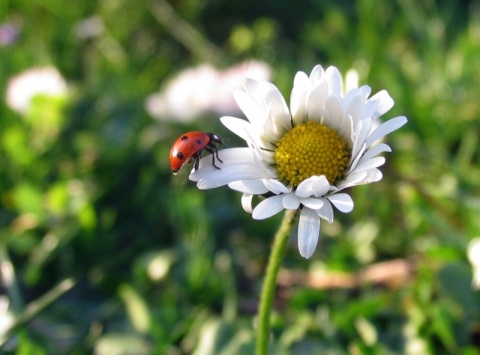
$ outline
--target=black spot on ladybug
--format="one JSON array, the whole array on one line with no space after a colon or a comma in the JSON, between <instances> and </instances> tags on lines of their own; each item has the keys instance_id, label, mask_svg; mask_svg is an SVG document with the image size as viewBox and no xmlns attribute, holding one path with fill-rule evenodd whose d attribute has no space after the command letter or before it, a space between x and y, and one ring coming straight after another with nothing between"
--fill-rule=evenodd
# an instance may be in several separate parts
<instances>
[{"instance_id":1,"label":"black spot on ladybug","mask_svg":"<svg viewBox=\"0 0 480 355\"><path fill-rule=\"evenodd\" d=\"M196 141L197 145L201 145L202 143L202 141L198 139Z\"/></svg>"},{"instance_id":2,"label":"black spot on ladybug","mask_svg":"<svg viewBox=\"0 0 480 355\"><path fill-rule=\"evenodd\" d=\"M184 141L188 140L188 137L186 136L182 136L181 140Z\"/></svg>"},{"instance_id":3,"label":"black spot on ladybug","mask_svg":"<svg viewBox=\"0 0 480 355\"><path fill-rule=\"evenodd\" d=\"M185 159L184 158L184 154L182 152L178 152L176 157L181 160Z\"/></svg>"}]
</instances>

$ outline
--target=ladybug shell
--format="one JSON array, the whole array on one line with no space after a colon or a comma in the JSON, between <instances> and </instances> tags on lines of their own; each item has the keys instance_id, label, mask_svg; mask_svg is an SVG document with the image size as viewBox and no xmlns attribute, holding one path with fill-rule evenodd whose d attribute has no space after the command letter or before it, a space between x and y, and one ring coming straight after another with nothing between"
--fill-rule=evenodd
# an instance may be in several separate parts
<instances>
[{"instance_id":1,"label":"ladybug shell","mask_svg":"<svg viewBox=\"0 0 480 355\"><path fill-rule=\"evenodd\" d=\"M169 161L173 173L175 174L179 172L181 168L193 158L198 159L203 151L212 140L212 135L205 132L198 132L194 131L185 134L179 137L174 143L170 151Z\"/></svg>"}]
</instances>

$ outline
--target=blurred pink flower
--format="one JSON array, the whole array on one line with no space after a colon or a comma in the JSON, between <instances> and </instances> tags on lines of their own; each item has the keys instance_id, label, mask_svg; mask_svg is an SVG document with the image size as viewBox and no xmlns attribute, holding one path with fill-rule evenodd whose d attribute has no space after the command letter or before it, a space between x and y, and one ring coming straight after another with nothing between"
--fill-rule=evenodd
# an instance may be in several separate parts
<instances>
[{"instance_id":1,"label":"blurred pink flower","mask_svg":"<svg viewBox=\"0 0 480 355\"><path fill-rule=\"evenodd\" d=\"M39 68L39 67L29 69L11 78L8 83L6 98L7 105L13 110L23 114L27 112L34 97L38 95L53 96L61 97L66 95L68 90L66 82L57 69L51 66Z\"/></svg>"},{"instance_id":2,"label":"blurred pink flower","mask_svg":"<svg viewBox=\"0 0 480 355\"><path fill-rule=\"evenodd\" d=\"M244 62L221 71L208 64L201 65L197 67L186 69L168 83L162 91L148 96L145 103L146 110L152 116L158 119L183 121L188 122L207 112L213 112L220 115L235 114L241 112L233 97L233 92L241 88L244 78L250 78L262 81L271 78L271 68L265 63L257 61Z\"/></svg>"},{"instance_id":3,"label":"blurred pink flower","mask_svg":"<svg viewBox=\"0 0 480 355\"><path fill-rule=\"evenodd\" d=\"M4 23L0 25L0 47L2 47L7 46L16 42L18 38L20 30L18 26L13 23Z\"/></svg>"}]
</instances>

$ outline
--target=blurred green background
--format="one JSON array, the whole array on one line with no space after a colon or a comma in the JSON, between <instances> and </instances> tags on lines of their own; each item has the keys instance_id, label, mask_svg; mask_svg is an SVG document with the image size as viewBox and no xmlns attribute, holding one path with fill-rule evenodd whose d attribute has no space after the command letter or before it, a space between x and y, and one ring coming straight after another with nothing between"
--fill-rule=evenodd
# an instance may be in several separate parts
<instances>
[{"instance_id":1,"label":"blurred green background","mask_svg":"<svg viewBox=\"0 0 480 355\"><path fill-rule=\"evenodd\" d=\"M396 104L384 119L406 114L409 124L387 138L394 151L388 155L381 182L352 189L356 209L346 215L337 212L333 224L322 223L322 238L312 259L301 259L293 237L281 270L274 312L272 354L478 354L480 345L480 297L472 281L474 269L468 257L469 242L480 237L480 151L477 144L480 132L480 1L441 0L277 1L134 1L117 0L65 2L57 0L4 0L0 2L0 332L3 354L251 354L253 347L257 301L273 235L282 216L256 222L241 209L240 194L224 188L200 192L188 178L188 168L173 177L168 164L169 147L180 134L190 130L209 130L224 137L228 147L243 144L219 123L220 113L203 110L190 120L175 119L175 115L153 118L144 107L148 96L159 91L185 69L208 63L221 71L251 58L270 65L272 79L288 99L296 71L309 71L317 64L337 66L343 73L352 68L358 71L360 84L370 84L374 93L387 88ZM69 86L61 95L37 95L23 112L6 105L8 80L30 68L54 66ZM473 263L480 256L472 252Z\"/></svg>"}]
</instances>

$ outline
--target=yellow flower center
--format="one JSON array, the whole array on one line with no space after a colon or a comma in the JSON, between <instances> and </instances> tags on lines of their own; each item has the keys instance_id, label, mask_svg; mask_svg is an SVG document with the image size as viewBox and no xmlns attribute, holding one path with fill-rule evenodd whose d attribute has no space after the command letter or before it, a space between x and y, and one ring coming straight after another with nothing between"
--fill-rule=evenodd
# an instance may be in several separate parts
<instances>
[{"instance_id":1,"label":"yellow flower center","mask_svg":"<svg viewBox=\"0 0 480 355\"><path fill-rule=\"evenodd\" d=\"M323 174L332 185L341 175L349 159L349 154L344 140L339 136L337 132L320 123L309 121L308 122L297 126L286 133L277 144L275 151L275 160L279 177L283 181L295 187L308 178L315 175L319 176Z\"/></svg>"}]
</instances>

